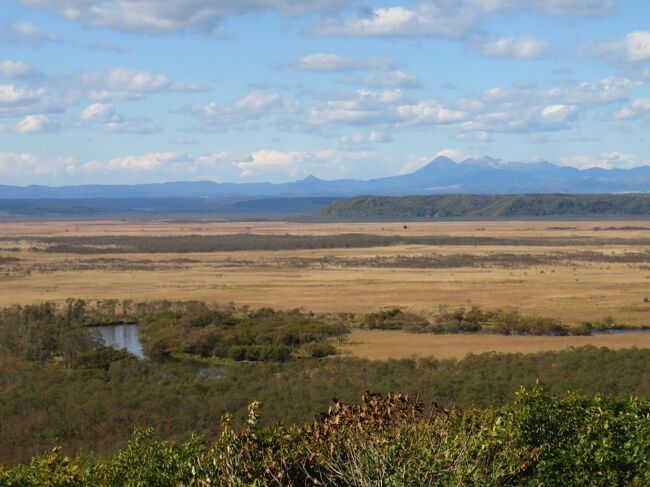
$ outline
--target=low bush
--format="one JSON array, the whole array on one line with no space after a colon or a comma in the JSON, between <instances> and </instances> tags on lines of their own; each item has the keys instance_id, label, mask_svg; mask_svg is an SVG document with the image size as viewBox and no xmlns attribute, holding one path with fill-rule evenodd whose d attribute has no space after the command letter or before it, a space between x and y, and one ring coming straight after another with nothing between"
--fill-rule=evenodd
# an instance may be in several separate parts
<instances>
[{"instance_id":1,"label":"low bush","mask_svg":"<svg viewBox=\"0 0 650 487\"><path fill-rule=\"evenodd\" d=\"M584 398L573 395L552 398L539 387L532 390L521 389L514 404L499 408L459 410L425 406L420 400L404 394L365 394L358 406L337 402L311 424L303 427L258 427L260 403L250 404L245 430L234 431L227 415L223 418L221 435L211 444L197 436L182 444L158 440L151 429L137 431L127 447L106 460L89 457L65 458L58 449L13 468L0 467L0 484L7 487L42 486L204 485L351 486L391 485L400 486L469 485L648 485L650 481L650 401L633 398L618 403L602 397Z\"/></svg>"}]
</instances>

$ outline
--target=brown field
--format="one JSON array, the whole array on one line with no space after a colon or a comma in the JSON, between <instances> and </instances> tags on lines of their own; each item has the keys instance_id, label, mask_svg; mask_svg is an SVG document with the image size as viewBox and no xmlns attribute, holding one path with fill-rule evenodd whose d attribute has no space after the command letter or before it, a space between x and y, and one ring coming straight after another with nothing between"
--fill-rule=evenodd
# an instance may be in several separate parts
<instances>
[{"instance_id":1,"label":"brown field","mask_svg":"<svg viewBox=\"0 0 650 487\"><path fill-rule=\"evenodd\" d=\"M283 308L301 307L319 312L366 312L399 305L421 313L432 313L439 305L462 306L479 305L485 308L516 307L524 313L551 316L565 321L598 320L610 314L623 324L650 325L650 303L643 300L650 297L650 262L610 263L588 261L562 262L541 265L464 267L438 269L340 266L319 262L328 257L348 259L366 259L434 253L442 255L460 254L483 255L503 253L528 255L552 252L598 252L610 255L650 251L650 221L539 221L406 223L370 223L320 224L273 222L198 222L185 223L158 221L20 222L0 223L0 237L32 236L111 235L179 235L196 234L215 235L231 233L322 235L356 232L389 235L412 235L564 238L574 236L588 237L589 241L567 247L525 246L429 246L417 245L354 249L224 252L169 254L152 253L128 254L74 255L30 251L30 242L0 241L0 257L16 257L21 261L0 267L0 305L23 304L77 297L92 299L114 298L139 300L160 299L184 300L198 299L213 303L234 303ZM605 245L604 239L629 240L625 245ZM299 266L290 263L295 258L308 259L311 264ZM595 227L615 229L595 231Z\"/></svg>"},{"instance_id":2,"label":"brown field","mask_svg":"<svg viewBox=\"0 0 650 487\"><path fill-rule=\"evenodd\" d=\"M344 353L354 356L375 360L432 357L440 359L463 359L468 353L477 354L490 352L511 353L530 353L559 350L590 345L598 347L606 347L610 349L636 348L650 348L650 333L630 333L611 335L557 337L551 336L515 336L459 334L449 335L417 334L400 331L357 330L350 333L343 348Z\"/></svg>"}]
</instances>

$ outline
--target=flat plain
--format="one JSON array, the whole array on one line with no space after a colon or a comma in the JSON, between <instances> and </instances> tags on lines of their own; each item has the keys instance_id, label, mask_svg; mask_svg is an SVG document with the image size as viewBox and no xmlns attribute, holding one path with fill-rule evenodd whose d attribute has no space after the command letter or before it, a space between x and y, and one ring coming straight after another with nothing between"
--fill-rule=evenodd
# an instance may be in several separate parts
<instances>
[{"instance_id":1,"label":"flat plain","mask_svg":"<svg viewBox=\"0 0 650 487\"><path fill-rule=\"evenodd\" d=\"M133 221L7 222L0 225L0 305L25 304L76 297L88 299L191 300L288 309L298 307L317 312L346 312L363 313L398 306L426 315L434 313L440 305L491 308L513 307L525 314L549 316L567 322L596 321L610 315L623 325L637 326L650 325L650 221L503 221L352 223L233 222L209 221ZM152 248L133 253L104 248L97 253L51 252L41 238L101 237L98 241L119 236L144 237L241 235L244 242L248 235L282 236L287 235L320 236L353 234L395 237L460 237L463 244L433 245L400 244L357 248L305 248L289 250L250 250L162 253ZM503 351L539 351L547 348L503 337L489 337L509 344ZM613 340L625 340L626 345L648 346L648 340L630 336L596 337L598 344L611 344ZM462 350L477 352L484 349L473 337ZM406 356L424 354L420 349L395 355ZM387 357L367 350L359 354L370 357ZM568 346L579 344L563 338ZM367 345L376 350L378 341ZM350 342L360 341L355 334Z\"/></svg>"}]
</instances>

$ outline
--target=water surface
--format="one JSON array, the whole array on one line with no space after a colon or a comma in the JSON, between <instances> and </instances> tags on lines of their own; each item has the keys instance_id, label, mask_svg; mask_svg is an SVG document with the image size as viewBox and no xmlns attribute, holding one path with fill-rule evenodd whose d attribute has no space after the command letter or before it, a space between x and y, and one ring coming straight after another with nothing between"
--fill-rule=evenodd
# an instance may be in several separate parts
<instances>
[{"instance_id":1,"label":"water surface","mask_svg":"<svg viewBox=\"0 0 650 487\"><path fill-rule=\"evenodd\" d=\"M143 347L139 337L139 328L137 324L118 324L114 325L106 325L93 327L94 331L98 332L103 342L104 346L120 349L124 349L136 356L140 358L145 358Z\"/></svg>"}]
</instances>

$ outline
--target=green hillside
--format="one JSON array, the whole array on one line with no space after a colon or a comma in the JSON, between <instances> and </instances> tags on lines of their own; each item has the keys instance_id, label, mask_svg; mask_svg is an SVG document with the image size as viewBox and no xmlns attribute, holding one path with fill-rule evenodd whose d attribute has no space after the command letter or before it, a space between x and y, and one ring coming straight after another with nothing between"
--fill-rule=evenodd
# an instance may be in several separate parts
<instances>
[{"instance_id":1,"label":"green hillside","mask_svg":"<svg viewBox=\"0 0 650 487\"><path fill-rule=\"evenodd\" d=\"M356 197L335 202L320 212L323 216L347 219L386 219L390 218L411 219L421 219L467 217L501 218L524 217L581 216L650 216L650 194L597 194L587 195L553 194L497 195L437 195L394 197L368 196Z\"/></svg>"}]
</instances>

